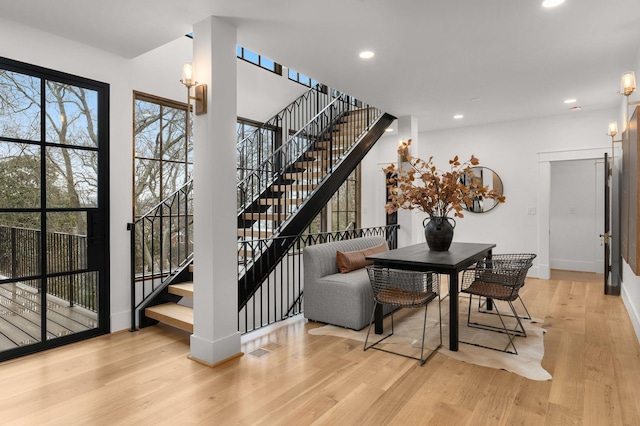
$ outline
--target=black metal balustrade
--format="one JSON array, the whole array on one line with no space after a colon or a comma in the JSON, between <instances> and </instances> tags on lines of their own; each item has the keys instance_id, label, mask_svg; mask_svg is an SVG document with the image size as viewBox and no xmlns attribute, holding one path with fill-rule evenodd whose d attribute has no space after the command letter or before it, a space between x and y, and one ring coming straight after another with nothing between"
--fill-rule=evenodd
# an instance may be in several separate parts
<instances>
[{"instance_id":1,"label":"black metal balustrade","mask_svg":"<svg viewBox=\"0 0 640 426\"><path fill-rule=\"evenodd\" d=\"M87 239L85 235L78 235L54 232L50 232L45 234L46 240L47 274L52 275L47 278L47 294L57 297L69 303L69 306L81 306L94 312L97 312L97 291L98 279L97 274L90 272L80 272L87 269ZM4 226L0 226L0 283L17 283L41 290L40 274L42 273L41 252L41 230Z\"/></svg>"},{"instance_id":2,"label":"black metal balustrade","mask_svg":"<svg viewBox=\"0 0 640 426\"><path fill-rule=\"evenodd\" d=\"M131 327L133 331L136 326L136 315L145 302L154 296L166 286L167 280L171 280L174 275L185 268L191 262L193 255L193 181L190 180L148 212L129 224L127 228L130 232L131 244Z\"/></svg>"},{"instance_id":3,"label":"black metal balustrade","mask_svg":"<svg viewBox=\"0 0 640 426\"><path fill-rule=\"evenodd\" d=\"M239 310L238 319L238 330L244 334L283 320L303 312L302 306L304 289L302 253L304 247L333 241L337 241L368 236L384 236L390 249L397 249L397 230L400 225L388 225L388 226L321 233L287 237L278 237L270 239L248 240L240 242L241 250L247 253L261 253L261 256L274 257L275 247L282 245L289 245L290 247L286 255L269 275L243 308ZM239 272L245 270L248 265L255 260L249 255L244 262L239 264Z\"/></svg>"},{"instance_id":4,"label":"black metal balustrade","mask_svg":"<svg viewBox=\"0 0 640 426\"><path fill-rule=\"evenodd\" d=\"M238 181L242 181L247 175L251 173L272 156L274 152L288 140L291 134L295 133L304 127L338 95L333 91L330 95L328 88L321 83L311 88L237 143L237 167Z\"/></svg>"},{"instance_id":5,"label":"black metal balustrade","mask_svg":"<svg viewBox=\"0 0 640 426\"><path fill-rule=\"evenodd\" d=\"M243 201L238 211L238 238L243 241L264 239L285 235L301 235L307 227L395 118L346 95L341 95L336 98L309 123L296 133L256 170L238 184L238 198ZM285 257L291 241L284 239L274 246L269 257L260 258L260 250L266 250L265 244L243 245L238 246L238 257L243 266L239 272L239 308L240 310L276 266L279 256Z\"/></svg>"},{"instance_id":6,"label":"black metal balustrade","mask_svg":"<svg viewBox=\"0 0 640 426\"><path fill-rule=\"evenodd\" d=\"M253 219L247 216L265 212L265 205L255 202L269 194L282 194L284 198L278 199L278 203L270 205L273 211L286 207L296 207L331 170L358 140L359 136L369 129L382 112L358 101L347 95L342 94L333 99L297 131L289 132L286 142L282 143L269 154L259 156L262 160L249 172L244 171L244 177L238 183L238 215L245 214L246 219L256 223L264 220L277 226L284 221L281 217L282 213L291 214L291 211L280 212L276 217L264 215L264 219ZM287 202L287 196L293 193L296 197L296 202Z\"/></svg>"}]
</instances>

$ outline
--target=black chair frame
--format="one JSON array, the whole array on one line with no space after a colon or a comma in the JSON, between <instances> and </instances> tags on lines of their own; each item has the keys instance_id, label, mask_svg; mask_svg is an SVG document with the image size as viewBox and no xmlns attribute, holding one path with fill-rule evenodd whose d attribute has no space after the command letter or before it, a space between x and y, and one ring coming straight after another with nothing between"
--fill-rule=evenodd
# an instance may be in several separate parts
<instances>
[{"instance_id":1,"label":"black chair frame","mask_svg":"<svg viewBox=\"0 0 640 426\"><path fill-rule=\"evenodd\" d=\"M524 284L526 274L532 263L518 259L511 260L503 258L496 259L492 258L481 261L472 268L464 271L463 275L461 292L469 294L469 302L467 324L470 327L503 333L509 338L506 346L502 349L471 342L461 341L463 343L513 354L518 354L514 342L516 336L526 337L526 332L520 317L512 303L519 298L519 290ZM473 295L482 298L506 302L511 310L512 315L502 314L497 303L494 303L495 314L499 316L501 327L483 323L471 321L471 309L473 302ZM511 330L505 323L503 316L508 316L516 319L515 326Z\"/></svg>"},{"instance_id":2,"label":"black chair frame","mask_svg":"<svg viewBox=\"0 0 640 426\"><path fill-rule=\"evenodd\" d=\"M424 306L424 314L420 358L393 351L377 346L394 334L394 309L391 313L391 329L390 333L369 345L369 337L375 314L375 309L372 315L364 345L364 350L373 349L402 356L408 358L418 360L421 366L433 356L442 346L442 323L439 274L438 273L413 271L385 268L373 265L366 268L371 282L376 307L380 305L392 305L397 307L414 308L420 308ZM425 358L425 340L428 305L433 300L437 300L439 319L439 344Z\"/></svg>"}]
</instances>

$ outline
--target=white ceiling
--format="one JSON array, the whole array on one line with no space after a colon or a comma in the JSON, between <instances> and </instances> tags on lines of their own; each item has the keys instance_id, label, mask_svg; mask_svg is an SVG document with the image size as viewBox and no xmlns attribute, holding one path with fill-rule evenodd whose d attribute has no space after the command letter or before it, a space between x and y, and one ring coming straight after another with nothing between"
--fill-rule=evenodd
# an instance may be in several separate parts
<instances>
[{"instance_id":1,"label":"white ceiling","mask_svg":"<svg viewBox=\"0 0 640 426\"><path fill-rule=\"evenodd\" d=\"M619 107L620 100L616 93L622 73L634 67L640 47L640 0L568 0L556 9L543 9L539 0L100 0L0 0L0 17L34 27L126 57L132 58L175 39L191 31L192 24L212 15L227 18L237 26L239 44L334 87L367 101L397 116L415 115L422 131L561 114L581 114L562 102L568 98L576 98L583 111ZM357 57L363 48L375 51L376 57L366 62ZM453 120L453 114L464 114L464 120Z\"/></svg>"}]
</instances>

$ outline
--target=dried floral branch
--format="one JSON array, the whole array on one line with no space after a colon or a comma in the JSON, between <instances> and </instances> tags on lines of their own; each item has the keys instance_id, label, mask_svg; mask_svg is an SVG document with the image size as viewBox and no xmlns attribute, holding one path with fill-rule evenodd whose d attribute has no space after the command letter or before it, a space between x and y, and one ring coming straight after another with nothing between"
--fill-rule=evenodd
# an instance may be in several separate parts
<instances>
[{"instance_id":1,"label":"dried floral branch","mask_svg":"<svg viewBox=\"0 0 640 426\"><path fill-rule=\"evenodd\" d=\"M450 171L444 172L437 169L433 163L433 156L427 161L410 155L408 148L411 144L411 139L399 146L398 152L411 166L410 170L397 169L394 163L382 170L390 176L388 183L390 196L385 207L386 213L393 213L400 209L412 210L417 208L432 217L444 217L454 210L454 217L463 217L463 205L471 206L474 198L479 197L494 199L499 203L505 202L505 198L496 191L478 183L478 179L473 179L474 175L472 167L479 164L479 159L472 155L468 161L461 162L457 156L449 161Z\"/></svg>"}]
</instances>

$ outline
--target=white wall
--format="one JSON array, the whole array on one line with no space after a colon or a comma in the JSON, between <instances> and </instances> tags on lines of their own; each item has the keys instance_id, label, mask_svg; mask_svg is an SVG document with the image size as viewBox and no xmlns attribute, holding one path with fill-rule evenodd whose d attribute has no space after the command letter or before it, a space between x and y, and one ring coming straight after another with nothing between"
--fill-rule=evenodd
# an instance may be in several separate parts
<instances>
[{"instance_id":1,"label":"white wall","mask_svg":"<svg viewBox=\"0 0 640 426\"><path fill-rule=\"evenodd\" d=\"M618 115L616 110L591 112L583 110L579 112L568 112L564 115L433 132L420 133L420 151L411 153L425 159L433 155L436 165L443 170L448 169L448 160L457 155L462 159L468 159L472 154L480 159L480 164L493 169L503 180L506 202L486 213L478 214L466 213L462 219L458 219L453 241L468 242L493 242L497 244L496 252L525 252L540 253L539 234L539 215L528 215L530 207L538 210L539 201L539 153L578 149L607 147L611 141L606 135L606 125ZM382 138L367 157L363 167L363 211L367 216L363 221L363 226L384 224L384 179L380 170L387 163L397 161L397 137L390 135ZM413 220L420 222L424 214L415 211ZM538 277L537 262L529 273ZM416 231L415 242L424 241L424 237Z\"/></svg>"},{"instance_id":2,"label":"white wall","mask_svg":"<svg viewBox=\"0 0 640 426\"><path fill-rule=\"evenodd\" d=\"M308 87L287 79L286 70L283 70L284 77L262 69L244 60L238 60L238 105L237 116L244 118L264 122L272 117L288 104L308 90Z\"/></svg>"},{"instance_id":3,"label":"white wall","mask_svg":"<svg viewBox=\"0 0 640 426\"><path fill-rule=\"evenodd\" d=\"M255 65L243 60L238 60L237 65L238 70L237 83L238 99L237 116L262 122L268 120L289 103L309 89L305 86L291 81L286 77L261 69ZM192 61L193 40L185 36L132 60L134 73L134 89L143 92L179 101L186 102L186 88L179 82L182 63Z\"/></svg>"},{"instance_id":4,"label":"white wall","mask_svg":"<svg viewBox=\"0 0 640 426\"><path fill-rule=\"evenodd\" d=\"M574 160L572 161L558 161L551 164L550 230L550 266L554 269L602 273L604 267L603 256L603 248L600 244L599 234L604 233L603 212L604 204L603 193L604 179L603 171L604 165L603 161L585 160Z\"/></svg>"}]
</instances>

